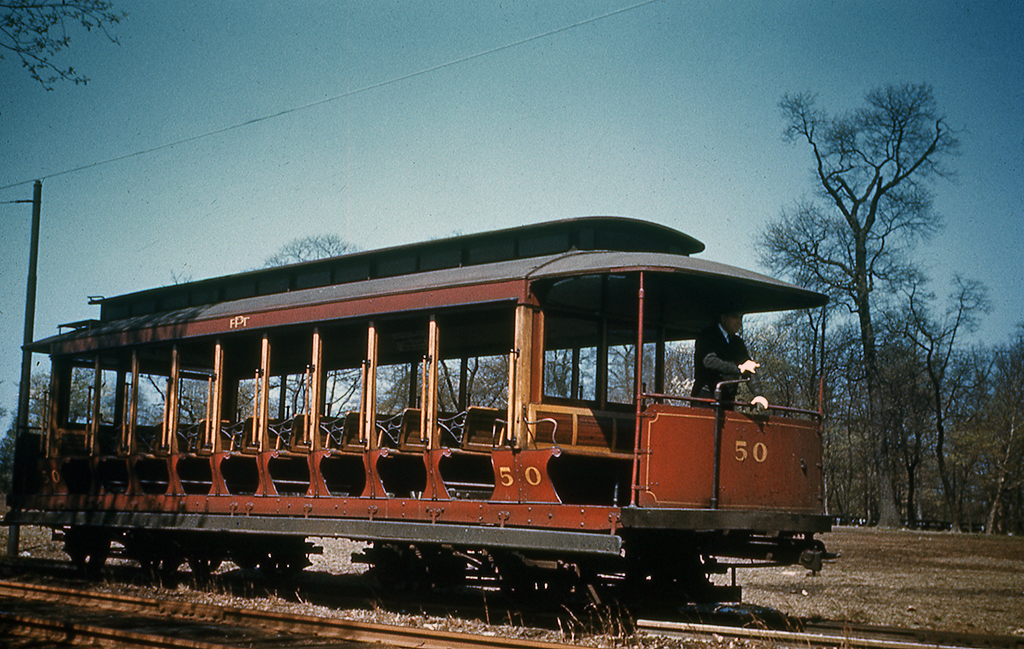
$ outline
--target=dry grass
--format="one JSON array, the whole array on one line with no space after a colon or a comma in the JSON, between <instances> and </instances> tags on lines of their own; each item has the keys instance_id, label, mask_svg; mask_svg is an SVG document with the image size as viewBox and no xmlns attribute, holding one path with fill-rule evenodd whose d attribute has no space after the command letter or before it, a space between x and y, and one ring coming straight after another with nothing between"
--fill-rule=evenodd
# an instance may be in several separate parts
<instances>
[{"instance_id":1,"label":"dry grass","mask_svg":"<svg viewBox=\"0 0 1024 649\"><path fill-rule=\"evenodd\" d=\"M822 537L829 550L843 555L815 576L798 567L740 570L737 577L747 603L773 608L794 616L914 628L924 628L983 633L1024 635L1024 539L943 533L926 533L853 528L840 528ZM324 555L314 556L312 570L333 574L361 573L363 565L350 562L351 553L363 544L337 539L314 539L324 547ZM65 558L58 543L51 541L48 529L22 528L21 553L44 558ZM453 620L397 619L391 623L420 625L425 624L457 630ZM633 638L626 646L669 646L651 638ZM0 527L0 548L6 548L7 529ZM314 613L345 616L345 612L331 611Z\"/></svg>"},{"instance_id":2,"label":"dry grass","mask_svg":"<svg viewBox=\"0 0 1024 649\"><path fill-rule=\"evenodd\" d=\"M843 555L815 577L800 567L740 571L738 579L744 587L744 600L796 616L914 628L1024 635L1024 538L850 528L841 528L821 537L830 551Z\"/></svg>"}]
</instances>

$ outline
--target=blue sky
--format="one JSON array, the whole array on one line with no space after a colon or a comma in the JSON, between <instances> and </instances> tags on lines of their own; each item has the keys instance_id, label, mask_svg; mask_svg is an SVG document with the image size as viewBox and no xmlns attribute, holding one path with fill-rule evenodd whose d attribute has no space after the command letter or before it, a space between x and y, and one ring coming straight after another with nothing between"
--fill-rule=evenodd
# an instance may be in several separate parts
<instances>
[{"instance_id":1,"label":"blue sky","mask_svg":"<svg viewBox=\"0 0 1024 649\"><path fill-rule=\"evenodd\" d=\"M31 180L44 177L36 339L55 333L59 324L98 316L87 295L111 296L160 285L249 270L292 238L330 231L364 249L573 216L624 215L664 223L705 241L707 258L757 270L754 242L768 220L814 189L808 150L784 143L777 102L785 92L816 91L822 106L835 114L859 107L867 90L886 83L927 82L962 144L955 181L935 184L936 208L946 221L944 232L917 252L941 291L954 272L983 280L995 306L980 334L984 343L1004 343L1024 316L1022 187L1024 78L1024 10L1018 2L719 2L606 0L528 2L114 1L129 17L115 29L120 46L94 34L75 33L67 62L91 78L88 86L59 85L47 93L8 56L0 64L0 202L32 198ZM31 206L0 203L0 404L12 411L16 403ZM90 166L284 112L279 116L111 163Z\"/></svg>"}]
</instances>

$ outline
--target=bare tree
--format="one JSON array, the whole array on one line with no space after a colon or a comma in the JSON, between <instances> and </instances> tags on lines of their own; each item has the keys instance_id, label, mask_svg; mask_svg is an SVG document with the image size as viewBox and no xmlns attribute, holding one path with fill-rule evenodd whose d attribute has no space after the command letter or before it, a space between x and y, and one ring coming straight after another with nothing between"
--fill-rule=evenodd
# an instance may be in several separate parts
<instances>
[{"instance_id":1,"label":"bare tree","mask_svg":"<svg viewBox=\"0 0 1024 649\"><path fill-rule=\"evenodd\" d=\"M274 267L332 257L354 252L358 249L335 234L325 233L326 234L313 235L294 239L284 245L264 262L264 267Z\"/></svg>"},{"instance_id":2,"label":"bare tree","mask_svg":"<svg viewBox=\"0 0 1024 649\"><path fill-rule=\"evenodd\" d=\"M127 17L126 13L113 11L113 2L105 0L9 0L0 4L0 48L16 54L31 76L48 90L52 90L54 83L61 80L71 81L76 84L85 84L89 79L70 66L61 68L52 59L70 47L72 39L69 31L77 25L89 32L99 30L113 43L119 42L108 29Z\"/></svg>"},{"instance_id":3,"label":"bare tree","mask_svg":"<svg viewBox=\"0 0 1024 649\"><path fill-rule=\"evenodd\" d=\"M285 244L276 252L265 260L263 267L267 268L333 257L357 251L356 247L332 233L324 233L294 239ZM359 369L348 369L333 369L328 372L326 384L327 391L325 404L326 413L329 417L334 413L341 414L349 406L359 386ZM292 414L300 412L300 404L306 398L303 380L286 381L284 393L279 398L286 399Z\"/></svg>"},{"instance_id":4,"label":"bare tree","mask_svg":"<svg viewBox=\"0 0 1024 649\"><path fill-rule=\"evenodd\" d=\"M956 492L946 465L946 440L949 412L961 397L960 384L951 377L950 368L957 350L958 336L976 330L979 315L990 309L985 289L980 283L959 278L955 280L956 288L950 298L950 305L942 316L932 315L930 307L935 295L924 290L920 278L911 282L906 291L905 307L898 316L891 319L893 332L912 344L920 353L931 402L932 418L936 436L935 449L939 477L955 531L960 529L959 512L956 506Z\"/></svg>"},{"instance_id":5,"label":"bare tree","mask_svg":"<svg viewBox=\"0 0 1024 649\"><path fill-rule=\"evenodd\" d=\"M826 346L821 331L824 310L817 309L786 313L771 322L756 322L744 328L744 336L754 356L761 365L758 374L763 374L765 378L762 384L770 403L816 410L823 405L819 402L819 393L822 388L834 384L833 375L839 367L834 358L838 352ZM831 359L827 364L821 361L822 354ZM834 345L842 340L837 337L830 340Z\"/></svg>"},{"instance_id":6,"label":"bare tree","mask_svg":"<svg viewBox=\"0 0 1024 649\"><path fill-rule=\"evenodd\" d=\"M991 429L993 433L990 437L992 449L994 475L986 527L986 533L995 533L1002 522L1007 496L1024 484L1024 436L1021 429L1024 424L1024 323L1018 326L1016 338L1010 345L995 351L995 395L992 406ZM1005 531L1019 533L1019 529L1007 525Z\"/></svg>"},{"instance_id":7,"label":"bare tree","mask_svg":"<svg viewBox=\"0 0 1024 649\"><path fill-rule=\"evenodd\" d=\"M887 431L892 450L894 489L898 499L905 502L905 519L910 528L918 527L921 505L919 496L923 465L933 440L931 421L932 410L930 384L923 375L921 354L911 343L898 336L893 336L878 347L881 368L879 384L883 409L879 416ZM896 478L900 472L906 477L902 482Z\"/></svg>"},{"instance_id":8,"label":"bare tree","mask_svg":"<svg viewBox=\"0 0 1024 649\"><path fill-rule=\"evenodd\" d=\"M877 289L893 289L914 275L905 255L916 241L933 233L941 223L933 210L927 180L947 174L941 163L958 149L958 142L937 109L930 85L889 85L867 93L864 107L846 115L833 117L818 108L813 95L785 95L779 104L787 124L784 137L790 142L805 141L812 152L819 193L816 199L806 201L768 225L760 245L764 265L826 292L856 316L859 325L862 359L869 403L869 420L877 465L881 526L897 526L900 520L892 490L891 462L884 428L877 419L879 401L876 334L873 312Z\"/></svg>"}]
</instances>

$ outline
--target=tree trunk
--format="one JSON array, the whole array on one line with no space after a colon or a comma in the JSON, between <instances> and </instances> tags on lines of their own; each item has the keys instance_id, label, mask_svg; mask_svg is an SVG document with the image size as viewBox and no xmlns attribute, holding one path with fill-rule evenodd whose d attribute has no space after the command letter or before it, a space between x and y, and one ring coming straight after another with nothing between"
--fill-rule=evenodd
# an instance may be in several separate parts
<instances>
[{"instance_id":1,"label":"tree trunk","mask_svg":"<svg viewBox=\"0 0 1024 649\"><path fill-rule=\"evenodd\" d=\"M999 468L999 477L996 484L996 488L986 525L986 534L995 534L995 528L1001 508L1003 497L1006 491L1011 468L1012 452L1014 445L1016 433L1016 415L1011 416L1009 438L1005 445L1004 455Z\"/></svg>"},{"instance_id":2,"label":"tree trunk","mask_svg":"<svg viewBox=\"0 0 1024 649\"><path fill-rule=\"evenodd\" d=\"M917 529L918 525L916 506L916 467L912 464L908 464L907 467L907 526L912 529Z\"/></svg>"},{"instance_id":3,"label":"tree trunk","mask_svg":"<svg viewBox=\"0 0 1024 649\"><path fill-rule=\"evenodd\" d=\"M991 507L988 514L985 531L989 535L995 534L997 523L1001 509L1002 497L1005 490L1005 474L999 476L1000 477L997 483L996 490Z\"/></svg>"},{"instance_id":4,"label":"tree trunk","mask_svg":"<svg viewBox=\"0 0 1024 649\"><path fill-rule=\"evenodd\" d=\"M878 526L885 528L896 528L900 526L900 518L895 499L895 492L893 488L893 471L888 436L884 425L880 420L881 406L880 408L879 371L877 362L876 343L870 308L870 288L866 274L861 274L857 281L857 304L868 396L868 431L875 457L873 459L876 467L878 503ZM862 245L858 245L857 256L866 255L866 248L861 252ZM866 260L862 266L858 258L858 264L860 268L866 267Z\"/></svg>"},{"instance_id":5,"label":"tree trunk","mask_svg":"<svg viewBox=\"0 0 1024 649\"><path fill-rule=\"evenodd\" d=\"M951 526L951 531L955 533L961 532L963 505L964 496L961 480L961 486L954 483L953 488L956 494L953 505L950 510Z\"/></svg>"}]
</instances>

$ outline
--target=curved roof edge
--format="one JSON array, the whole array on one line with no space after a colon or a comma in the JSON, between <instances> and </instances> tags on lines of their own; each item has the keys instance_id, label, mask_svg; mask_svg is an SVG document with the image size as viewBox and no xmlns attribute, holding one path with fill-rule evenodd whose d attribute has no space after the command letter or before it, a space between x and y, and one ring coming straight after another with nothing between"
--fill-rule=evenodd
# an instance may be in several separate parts
<instances>
[{"instance_id":1,"label":"curved roof edge","mask_svg":"<svg viewBox=\"0 0 1024 649\"><path fill-rule=\"evenodd\" d=\"M32 351L46 352L50 343L131 331L209 323L211 327L226 331L232 328L231 320L238 316L250 317L260 313L288 312L321 319L356 317L390 312L391 306L408 309L412 303L419 309L450 306L454 304L477 304L526 299L529 284L600 274L646 271L672 278L673 287L703 287L703 292L742 304L748 313L819 307L827 302L826 296L761 274L712 261L671 254L605 251L572 251L539 257L466 267L442 269L403 276L319 287L276 294L257 296L104 322L89 321L77 330L36 341L30 347ZM308 317L295 315L298 323Z\"/></svg>"},{"instance_id":2,"label":"curved roof edge","mask_svg":"<svg viewBox=\"0 0 1024 649\"><path fill-rule=\"evenodd\" d=\"M101 322L166 312L239 299L382 278L397 277L426 272L540 257L580 250L662 253L686 256L702 252L706 246L699 240L667 226L628 217L610 216L590 216L551 221L347 254L340 256L155 288L95 301L102 306Z\"/></svg>"}]
</instances>

